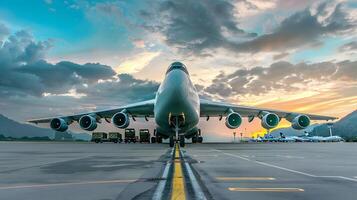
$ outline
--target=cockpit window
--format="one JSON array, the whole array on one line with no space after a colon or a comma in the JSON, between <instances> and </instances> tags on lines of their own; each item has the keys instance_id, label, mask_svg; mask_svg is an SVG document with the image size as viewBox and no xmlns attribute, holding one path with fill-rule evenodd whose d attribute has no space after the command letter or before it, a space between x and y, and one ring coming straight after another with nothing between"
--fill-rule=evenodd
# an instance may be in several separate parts
<instances>
[{"instance_id":1,"label":"cockpit window","mask_svg":"<svg viewBox=\"0 0 357 200\"><path fill-rule=\"evenodd\" d=\"M175 62L171 64L166 73L167 74L171 71L175 69L179 69L183 71L187 74L188 74L188 72L185 66L185 65L180 62Z\"/></svg>"}]
</instances>

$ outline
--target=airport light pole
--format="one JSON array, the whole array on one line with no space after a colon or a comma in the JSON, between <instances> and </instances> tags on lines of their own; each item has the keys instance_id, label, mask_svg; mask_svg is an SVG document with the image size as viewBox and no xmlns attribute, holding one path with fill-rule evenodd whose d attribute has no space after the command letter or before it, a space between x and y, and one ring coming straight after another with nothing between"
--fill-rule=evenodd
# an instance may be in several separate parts
<instances>
[{"instance_id":1,"label":"airport light pole","mask_svg":"<svg viewBox=\"0 0 357 200\"><path fill-rule=\"evenodd\" d=\"M234 138L233 143L235 143L236 133L237 132L233 132L233 134Z\"/></svg>"}]
</instances>

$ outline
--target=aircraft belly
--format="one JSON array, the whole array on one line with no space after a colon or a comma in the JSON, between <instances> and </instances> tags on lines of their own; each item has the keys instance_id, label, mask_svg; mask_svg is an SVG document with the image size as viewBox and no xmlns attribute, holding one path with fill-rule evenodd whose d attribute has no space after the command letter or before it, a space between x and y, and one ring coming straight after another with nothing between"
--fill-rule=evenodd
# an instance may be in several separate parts
<instances>
[{"instance_id":1,"label":"aircraft belly","mask_svg":"<svg viewBox=\"0 0 357 200\"><path fill-rule=\"evenodd\" d=\"M163 130L167 132L174 133L173 129L169 122L169 116L175 116L184 115L185 121L184 126L180 127L180 133L186 132L194 127L198 124L199 118L199 99L197 94L195 90L190 87L190 83L188 77L182 74L175 73L174 76L168 76L164 82L163 88L159 89L156 99L155 110L154 108L155 116L155 120L157 125Z\"/></svg>"}]
</instances>

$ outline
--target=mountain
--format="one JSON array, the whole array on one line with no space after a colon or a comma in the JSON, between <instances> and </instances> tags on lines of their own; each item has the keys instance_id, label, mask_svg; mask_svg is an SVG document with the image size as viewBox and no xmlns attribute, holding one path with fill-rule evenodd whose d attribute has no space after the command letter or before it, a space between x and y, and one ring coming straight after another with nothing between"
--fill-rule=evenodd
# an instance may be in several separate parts
<instances>
[{"instance_id":1,"label":"mountain","mask_svg":"<svg viewBox=\"0 0 357 200\"><path fill-rule=\"evenodd\" d=\"M352 137L356 137L357 135L357 110L353 111L353 112L342 118L338 121L334 123L332 130L333 135L337 135L346 138ZM281 131L284 135L289 136L295 136L304 135L306 130L309 134L309 135L314 136L329 136L329 130L326 123L323 124L314 124L310 126L307 129L303 130L295 130L290 127L288 128L283 128L274 130L271 134L275 137L279 137Z\"/></svg>"},{"instance_id":2,"label":"mountain","mask_svg":"<svg viewBox=\"0 0 357 200\"><path fill-rule=\"evenodd\" d=\"M355 110L355 111L349 114L334 124L333 129L332 128L334 136L335 135L339 135L344 137L348 137L357 136L357 110Z\"/></svg>"},{"instance_id":3,"label":"mountain","mask_svg":"<svg viewBox=\"0 0 357 200\"><path fill-rule=\"evenodd\" d=\"M2 135L8 137L18 138L25 137L44 137L46 136L53 139L55 138L55 133L56 132L51 129L45 128L40 128L32 125L20 123L16 121L10 119L0 114L0 135ZM85 133L75 133L68 131L67 135L71 138L90 141L91 137L89 134ZM65 133L60 133L63 134Z\"/></svg>"},{"instance_id":4,"label":"mountain","mask_svg":"<svg viewBox=\"0 0 357 200\"><path fill-rule=\"evenodd\" d=\"M50 129L43 128L39 128L31 125L25 124L20 123L10 119L0 114L0 134L5 136L10 137L18 138L27 136L28 137L42 137L47 136L51 138L55 137L54 136L54 131Z\"/></svg>"}]
</instances>

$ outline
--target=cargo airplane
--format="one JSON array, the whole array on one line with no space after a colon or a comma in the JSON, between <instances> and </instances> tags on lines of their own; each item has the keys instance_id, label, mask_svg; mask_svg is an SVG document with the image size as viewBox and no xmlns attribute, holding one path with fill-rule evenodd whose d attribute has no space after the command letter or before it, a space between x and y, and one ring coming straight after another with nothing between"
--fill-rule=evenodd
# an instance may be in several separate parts
<instances>
[{"instance_id":1,"label":"cargo airplane","mask_svg":"<svg viewBox=\"0 0 357 200\"><path fill-rule=\"evenodd\" d=\"M220 122L225 117L225 125L231 129L236 129L241 125L243 117L247 117L250 123L255 117L261 119L261 124L264 128L269 129L275 128L283 117L291 122L293 129L303 129L310 125L310 120L332 120L337 119L334 117L324 116L291 112L278 110L261 108L231 104L200 99L197 91L194 85L190 79L189 73L185 65L180 62L174 62L168 68L165 78L158 89L155 99L149 100L127 105L113 109L104 110L72 115L47 118L28 120L32 123L49 123L50 127L57 131L66 131L69 125L75 121L78 122L81 128L87 131L92 131L96 129L98 124L104 119L119 129L126 129L130 124L131 119L135 121L136 117L149 118L154 118L157 126L155 136L151 138L151 141L161 143L163 138L169 138L169 143L172 148L175 141L179 141L181 147L185 146L185 138L190 139L191 137L193 143L202 142L203 139L200 131L197 127L200 117L204 117L208 120L211 117L219 117Z\"/></svg>"}]
</instances>

